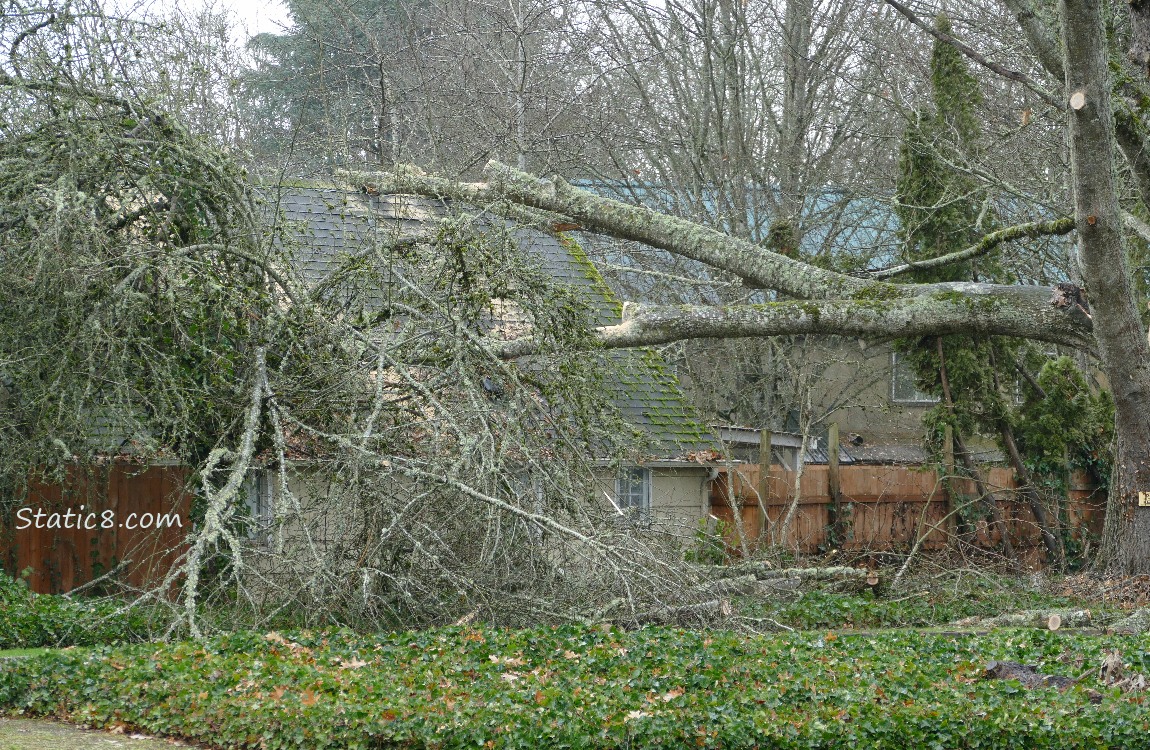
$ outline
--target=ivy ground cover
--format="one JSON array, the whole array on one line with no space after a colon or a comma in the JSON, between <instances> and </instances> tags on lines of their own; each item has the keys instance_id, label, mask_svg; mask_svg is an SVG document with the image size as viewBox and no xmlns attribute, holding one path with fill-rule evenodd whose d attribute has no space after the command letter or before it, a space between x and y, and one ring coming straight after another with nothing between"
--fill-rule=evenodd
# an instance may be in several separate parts
<instances>
[{"instance_id":1,"label":"ivy ground cover","mask_svg":"<svg viewBox=\"0 0 1150 750\"><path fill-rule=\"evenodd\" d=\"M124 613L119 605L110 601L93 601L54 595L33 594L22 581L11 578L0 571L0 650L61 646L89 646L98 644L123 643L144 640L151 628L145 614L136 611Z\"/></svg>"},{"instance_id":2,"label":"ivy ground cover","mask_svg":"<svg viewBox=\"0 0 1150 750\"><path fill-rule=\"evenodd\" d=\"M221 748L570 748L681 747L773 748L1150 748L1150 713L1143 694L1123 694L1088 677L1064 692L1051 688L1025 689L1018 682L982 679L984 664L993 658L1037 665L1043 672L1073 677L1096 671L1105 652L1118 648L1130 670L1150 672L1150 638L1021 631L961 636L895 631L879 634L792 633L757 637L651 628L628 632L572 626L511 631L455 628L366 636L343 631L233 634L201 642L70 649L0 664L0 710L27 715L55 715L102 727L126 727L187 738Z\"/></svg>"}]
</instances>

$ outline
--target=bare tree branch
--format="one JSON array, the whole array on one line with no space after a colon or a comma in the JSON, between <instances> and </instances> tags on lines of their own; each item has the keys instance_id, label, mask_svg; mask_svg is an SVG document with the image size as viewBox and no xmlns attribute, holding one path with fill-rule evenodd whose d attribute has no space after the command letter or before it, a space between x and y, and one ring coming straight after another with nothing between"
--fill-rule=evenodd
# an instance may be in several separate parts
<instances>
[{"instance_id":1,"label":"bare tree branch","mask_svg":"<svg viewBox=\"0 0 1150 750\"><path fill-rule=\"evenodd\" d=\"M929 24L920 19L914 12L897 0L883 0L891 7L921 29L942 42L950 45L981 66L1005 78L1020 83L1053 107L1061 110L1065 105L1058 98L1046 91L1034 80L1020 71L1012 70L990 60L969 46L948 34L937 31Z\"/></svg>"}]
</instances>

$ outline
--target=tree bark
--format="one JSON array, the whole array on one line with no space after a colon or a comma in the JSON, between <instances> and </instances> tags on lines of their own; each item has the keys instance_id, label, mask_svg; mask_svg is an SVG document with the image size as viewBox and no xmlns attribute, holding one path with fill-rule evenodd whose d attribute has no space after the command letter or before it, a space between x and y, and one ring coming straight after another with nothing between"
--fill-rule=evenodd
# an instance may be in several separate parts
<instances>
[{"instance_id":1,"label":"tree bark","mask_svg":"<svg viewBox=\"0 0 1150 750\"><path fill-rule=\"evenodd\" d=\"M1137 507L1138 492L1150 490L1150 380L1150 350L1135 304L1122 231L1123 220L1118 201L1118 187L1114 164L1114 139L1110 76L1102 4L1096 0L1061 0L1062 30L1065 53L1066 93L1070 98L1069 127L1076 221L1079 231L1079 249L1084 277L1091 296L1098 354L1115 398L1117 443L1116 472L1108 507L1104 553L1110 567L1132 573L1150 573L1150 507Z\"/></svg>"}]
</instances>

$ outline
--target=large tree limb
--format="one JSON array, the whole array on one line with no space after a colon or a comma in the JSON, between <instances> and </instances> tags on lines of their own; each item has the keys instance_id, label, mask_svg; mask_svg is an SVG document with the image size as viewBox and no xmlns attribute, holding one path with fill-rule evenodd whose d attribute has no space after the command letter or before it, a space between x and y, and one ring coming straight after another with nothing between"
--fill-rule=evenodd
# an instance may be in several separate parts
<instances>
[{"instance_id":1,"label":"large tree limb","mask_svg":"<svg viewBox=\"0 0 1150 750\"><path fill-rule=\"evenodd\" d=\"M628 304L622 324L597 329L599 340L605 348L626 348L655 345L696 338L729 338L798 335L838 335L879 338L938 336L961 333L1014 336L1085 349L1090 349L1089 320L1079 313L1072 318L1050 305L1048 295L1039 300L1025 292L1029 287L1014 287L1018 294L1003 297L997 291L981 294L979 286L997 290L994 285L972 284L967 296L952 293L888 300L789 300L765 304L721 307ZM528 337L492 344L492 354L507 359L534 354L538 349L538 343Z\"/></svg>"},{"instance_id":2,"label":"large tree limb","mask_svg":"<svg viewBox=\"0 0 1150 750\"><path fill-rule=\"evenodd\" d=\"M832 334L882 338L970 333L1016 336L1089 349L1092 345L1090 319L1071 308L1060 310L1051 306L1049 288L957 282L930 284L899 284L855 277L818 268L700 225L575 188L558 177L544 180L492 161L485 169L489 182L463 184L411 170L369 174L347 173L349 179L374 191L432 195L499 210L507 203L562 216L592 231L654 246L732 273L744 279L800 299L753 306L728 308L631 305L623 323L598 330L600 341L607 348L642 346L700 337L724 338L805 334ZM537 352L537 342L525 338L492 344L493 353L508 359Z\"/></svg>"},{"instance_id":3,"label":"large tree limb","mask_svg":"<svg viewBox=\"0 0 1150 750\"><path fill-rule=\"evenodd\" d=\"M1005 228L991 233L982 238L978 243L962 250L936 257L907 263L875 271L869 274L872 278L885 279L915 270L935 268L960 262L987 254L1002 243L1018 239L1052 235L1066 235L1076 227L1072 218L1062 218L1053 221L1028 223Z\"/></svg>"},{"instance_id":4,"label":"large tree limb","mask_svg":"<svg viewBox=\"0 0 1150 750\"><path fill-rule=\"evenodd\" d=\"M1055 80L1062 82L1065 78L1062 55L1061 44L1055 33L1038 14L1030 0L1001 0L1003 4L1015 15L1033 52L1037 57L1040 63Z\"/></svg>"},{"instance_id":5,"label":"large tree limb","mask_svg":"<svg viewBox=\"0 0 1150 750\"><path fill-rule=\"evenodd\" d=\"M575 188L559 178L541 179L492 161L485 170L490 182L461 184L440 178L407 172L396 174L351 174L354 180L382 192L411 192L424 195L435 195L489 207L501 212L505 209L497 203L505 201L564 216L588 230L657 247L731 273L761 287L777 289L791 296L803 298L839 297L863 292L876 283L813 267L713 229L642 207L627 204Z\"/></svg>"},{"instance_id":6,"label":"large tree limb","mask_svg":"<svg viewBox=\"0 0 1150 750\"><path fill-rule=\"evenodd\" d=\"M408 170L399 170L394 173L346 173L352 182L382 193L410 193L447 198L504 212L503 204L507 202L563 216L586 229L626 240L636 241L692 259L732 274L761 287L776 289L790 296L804 298L848 297L882 285L890 287L890 294L897 296L896 285L861 279L814 267L713 229L643 207L631 205L575 188L560 178L542 179L496 162L490 162L485 169L487 183L461 183Z\"/></svg>"}]
</instances>

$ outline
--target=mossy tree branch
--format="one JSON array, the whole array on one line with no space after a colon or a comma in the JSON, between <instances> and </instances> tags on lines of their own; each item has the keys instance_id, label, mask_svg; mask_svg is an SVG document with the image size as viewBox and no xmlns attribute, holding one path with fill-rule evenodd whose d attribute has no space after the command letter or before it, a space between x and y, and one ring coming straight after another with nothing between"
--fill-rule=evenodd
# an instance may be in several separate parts
<instances>
[{"instance_id":1,"label":"mossy tree branch","mask_svg":"<svg viewBox=\"0 0 1150 750\"><path fill-rule=\"evenodd\" d=\"M988 234L977 243L967 248L953 253L878 270L870 274L871 278L886 279L915 270L922 270L941 267L957 263L987 254L1003 243L1019 239L1068 234L1076 227L1072 218L1061 218L1056 220L1045 222L1034 222L1008 227Z\"/></svg>"},{"instance_id":2,"label":"mossy tree branch","mask_svg":"<svg viewBox=\"0 0 1150 750\"><path fill-rule=\"evenodd\" d=\"M762 308L663 308L657 313L641 305L625 325L599 332L606 346L635 346L688 338L830 333L887 337L963 332L994 333L1091 348L1091 321L1083 316L1050 307L1050 289L1043 287L960 282L901 284L855 277L813 266L692 222L606 198L574 187L559 178L542 179L493 161L486 166L487 183L458 183L405 168L392 173L345 173L348 179L373 191L407 193L444 197L505 213L505 206L527 207L566 217L588 230L657 247L731 273L747 281L807 301ZM501 343L498 349L509 357L535 350L530 341ZM1008 229L999 242L1012 236ZM675 315L681 316L682 323L671 321Z\"/></svg>"}]
</instances>

